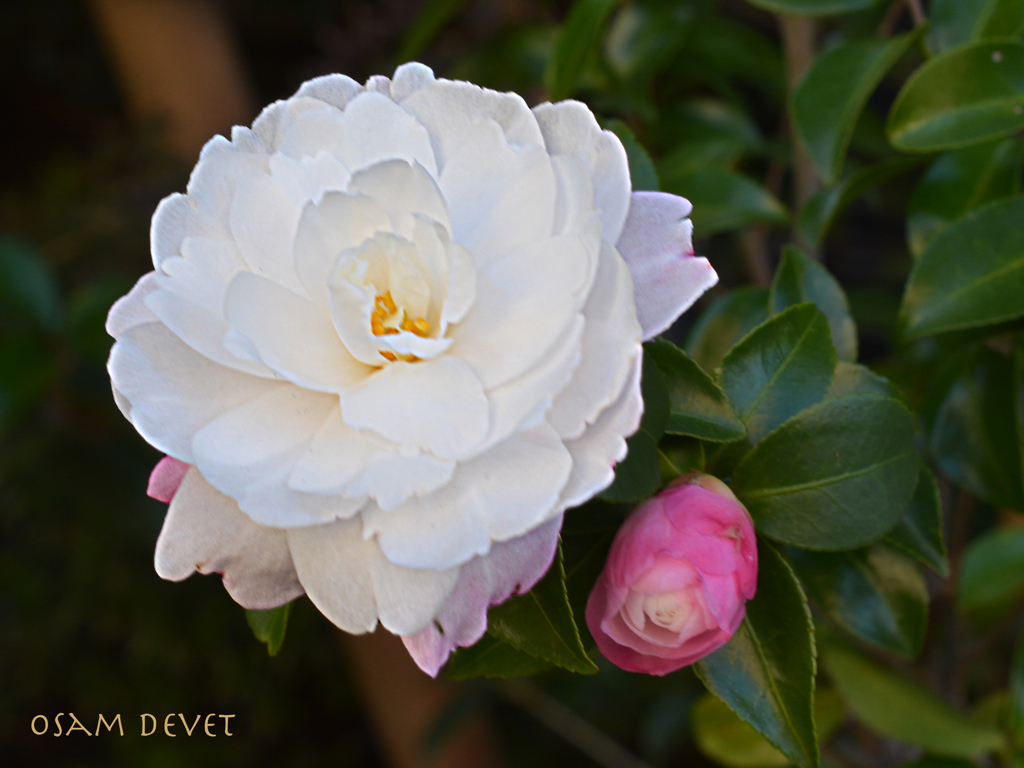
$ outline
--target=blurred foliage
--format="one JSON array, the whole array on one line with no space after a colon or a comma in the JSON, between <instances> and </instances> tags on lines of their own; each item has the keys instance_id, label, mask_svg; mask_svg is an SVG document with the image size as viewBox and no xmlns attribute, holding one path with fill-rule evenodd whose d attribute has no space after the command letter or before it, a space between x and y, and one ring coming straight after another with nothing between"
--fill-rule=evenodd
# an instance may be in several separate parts
<instances>
[{"instance_id":1,"label":"blurred foliage","mask_svg":"<svg viewBox=\"0 0 1024 768\"><path fill-rule=\"evenodd\" d=\"M303 79L332 70L365 79L414 54L444 75L521 93L532 104L554 97L585 100L626 145L637 186L683 194L695 203L696 251L710 257L722 282L647 352L644 423L605 497L567 515L559 569L533 592L496 609L485 643L455 655L450 676L468 678L506 667L619 742L652 765L769 767L787 764L843 766L967 766L966 758L1012 767L1024 761L1023 571L1024 253L1020 188L1024 121L1024 3L1013 0L934 0L924 6L933 23L917 31L901 0L561 0L349 0L227 0L227 9L262 101L288 96ZM114 406L103 365L111 342L102 329L107 308L148 268L148 219L160 198L184 187L188 170L160 151L160 127L129 122L83 3L0 4L0 75L8 152L0 173L0 738L4 765L381 765L333 628L302 598L287 610L248 617L212 578L165 584L152 572L152 553L164 510L143 492L157 453L144 445ZM730 480L764 532L761 585L735 641L699 665L658 680L625 673L600 660L579 616L627 507L691 467L706 467ZM471 680L431 732L435 747L473 712L491 712L509 766L593 765L498 681ZM28 726L33 715L75 711L90 729L97 713L122 712L130 735L139 712L234 713L240 737L231 740L49 739L44 752ZM787 83L775 11L816 16L818 53L800 83ZM794 206L792 127L805 140L823 185L802 207ZM508 629L537 606L560 614L561 649ZM812 483L828 488L833 504L788 491ZM840 451L855 458L822 472L813 459ZM790 460L782 483L777 457ZM781 344L781 363L765 363Z\"/></svg>"}]
</instances>

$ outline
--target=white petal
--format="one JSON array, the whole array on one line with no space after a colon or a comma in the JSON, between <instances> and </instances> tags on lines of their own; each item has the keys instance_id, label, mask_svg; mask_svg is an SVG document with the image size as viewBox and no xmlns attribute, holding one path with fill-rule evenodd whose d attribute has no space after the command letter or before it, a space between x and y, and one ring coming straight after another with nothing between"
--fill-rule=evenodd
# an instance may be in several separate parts
<instances>
[{"instance_id":1,"label":"white petal","mask_svg":"<svg viewBox=\"0 0 1024 768\"><path fill-rule=\"evenodd\" d=\"M296 276L293 261L293 246L302 207L296 204L270 175L261 171L253 171L239 179L230 215L231 229L236 244L243 258L253 272L275 281L297 293L304 294L305 290Z\"/></svg>"},{"instance_id":2,"label":"white petal","mask_svg":"<svg viewBox=\"0 0 1024 768\"><path fill-rule=\"evenodd\" d=\"M266 155L241 151L224 137L216 136L205 145L188 183L187 195L174 194L162 200L154 214L151 229L151 248L154 264L158 270L165 259L181 255L181 243L186 237L201 236L229 240L231 235L229 224L230 211L238 179L255 170L268 168Z\"/></svg>"},{"instance_id":3,"label":"white petal","mask_svg":"<svg viewBox=\"0 0 1024 768\"><path fill-rule=\"evenodd\" d=\"M292 385L285 385L220 416L198 432L192 440L195 463L210 484L238 501L240 508L258 523L279 527L291 527L321 523L355 514L365 501L302 493L288 487L287 480L298 459L304 454L337 401L333 396L311 392Z\"/></svg>"},{"instance_id":4,"label":"white petal","mask_svg":"<svg viewBox=\"0 0 1024 768\"><path fill-rule=\"evenodd\" d=\"M611 484L614 479L614 466L626 456L627 448L625 438L637 431L643 411L643 403L640 388L640 374L642 366L642 348L638 345L623 389L617 400L602 412L594 424L590 426L580 438L564 443L572 456L573 467L571 475L563 490L558 507L560 511L581 504Z\"/></svg>"},{"instance_id":5,"label":"white petal","mask_svg":"<svg viewBox=\"0 0 1024 768\"><path fill-rule=\"evenodd\" d=\"M310 97L327 103L339 109L344 109L347 104L364 89L354 80L344 75L338 74L331 74L312 79L304 83L296 93L294 97Z\"/></svg>"},{"instance_id":6,"label":"white petal","mask_svg":"<svg viewBox=\"0 0 1024 768\"><path fill-rule=\"evenodd\" d=\"M156 547L155 568L161 578L180 582L197 571L203 574L222 573L225 587L235 601L249 609L268 609L285 603L303 593L292 560L285 531L257 525L239 510L235 502L209 485L193 466L188 472L171 502Z\"/></svg>"},{"instance_id":7,"label":"white petal","mask_svg":"<svg viewBox=\"0 0 1024 768\"><path fill-rule=\"evenodd\" d=\"M372 506L363 511L364 535L370 537L377 533L381 548L391 562L413 568L446 568L463 563L476 555L487 554L493 541L504 541L524 534L557 514L556 504L572 468L570 455L553 429L543 423L536 428L515 434L482 455L459 464L451 481L427 497L411 499L394 510L384 511Z\"/></svg>"},{"instance_id":8,"label":"white petal","mask_svg":"<svg viewBox=\"0 0 1024 768\"><path fill-rule=\"evenodd\" d=\"M633 301L633 288L629 273L622 259L610 245L603 243L600 263L594 285L583 311L586 319L586 328L582 341L582 362L575 372L570 384L561 390L547 419L563 438L572 439L581 436L588 423L593 422L601 411L617 398L628 371L632 352L642 336Z\"/></svg>"},{"instance_id":9,"label":"white petal","mask_svg":"<svg viewBox=\"0 0 1024 768\"><path fill-rule=\"evenodd\" d=\"M545 139L548 153L574 155L581 159L588 169L593 183L595 205L601 213L603 239L611 243L617 242L625 220L630 202L631 184L625 151L617 137L609 131L603 131L588 108L580 102L568 100L554 104L546 103L536 106L533 111Z\"/></svg>"},{"instance_id":10,"label":"white petal","mask_svg":"<svg viewBox=\"0 0 1024 768\"><path fill-rule=\"evenodd\" d=\"M225 300L225 316L230 327L245 336L252 344L262 362L281 376L303 387L323 392L335 392L368 376L374 370L353 359L338 336L329 317L311 301L290 291L277 283L245 271L231 282Z\"/></svg>"},{"instance_id":11,"label":"white petal","mask_svg":"<svg viewBox=\"0 0 1024 768\"><path fill-rule=\"evenodd\" d=\"M692 223L687 217L693 208L685 198L658 192L635 192L617 248L628 266L633 280L637 313L646 340L666 330L680 314L690 307L702 293L717 283L717 275L706 259L694 257L691 241Z\"/></svg>"},{"instance_id":12,"label":"white petal","mask_svg":"<svg viewBox=\"0 0 1024 768\"><path fill-rule=\"evenodd\" d=\"M373 198L389 214L392 232L407 239L412 239L414 230L414 218L417 214L425 216L440 224L450 231L450 215L443 195L436 182L423 166L410 164L402 159L383 161L355 174L348 188L350 193L361 193Z\"/></svg>"},{"instance_id":13,"label":"white petal","mask_svg":"<svg viewBox=\"0 0 1024 768\"><path fill-rule=\"evenodd\" d=\"M122 334L112 349L108 368L114 388L131 404L131 422L145 439L161 451L187 463L194 463L191 444L193 435L206 424L223 413L283 385L278 381L256 377L222 366L197 353L160 323L134 326Z\"/></svg>"},{"instance_id":14,"label":"white petal","mask_svg":"<svg viewBox=\"0 0 1024 768\"><path fill-rule=\"evenodd\" d=\"M502 603L514 594L523 594L531 589L550 567L556 550L562 520L561 515L521 537L504 542L495 543L487 555L474 558L462 566L457 583L433 622L415 635L403 637L403 641L418 666L432 676L436 675L455 647L470 647L482 637L487 627L487 607Z\"/></svg>"},{"instance_id":15,"label":"white petal","mask_svg":"<svg viewBox=\"0 0 1024 768\"><path fill-rule=\"evenodd\" d=\"M309 201L319 202L325 192L346 190L351 177L350 173L338 159L326 152L318 152L315 157L307 157L297 160L280 153L276 153L270 157L269 164L273 179L296 205L303 206Z\"/></svg>"},{"instance_id":16,"label":"white petal","mask_svg":"<svg viewBox=\"0 0 1024 768\"><path fill-rule=\"evenodd\" d=\"M553 230L557 188L550 158L542 147L534 144L521 147L512 146L506 141L499 125L492 120L478 124L460 147L453 148L439 180L439 185L448 203L452 219L452 239L472 252L480 269L518 246L549 236Z\"/></svg>"},{"instance_id":17,"label":"white petal","mask_svg":"<svg viewBox=\"0 0 1024 768\"><path fill-rule=\"evenodd\" d=\"M362 539L358 520L346 520L329 525L290 530L288 534L290 548L300 580L310 598L320 611L343 630L357 634L372 631L379 620L390 632L413 635L429 623L452 589L458 576L458 569L436 570L412 570L395 566L384 557L375 541Z\"/></svg>"},{"instance_id":18,"label":"white petal","mask_svg":"<svg viewBox=\"0 0 1024 768\"><path fill-rule=\"evenodd\" d=\"M477 278L476 301L466 317L449 334L456 340L449 352L467 361L488 389L500 386L523 373L537 363L562 336L579 312L585 298L582 294L589 271L589 256L581 241L575 237L556 237L522 247L497 262Z\"/></svg>"},{"instance_id":19,"label":"white petal","mask_svg":"<svg viewBox=\"0 0 1024 768\"><path fill-rule=\"evenodd\" d=\"M136 326L157 321L156 316L145 306L144 299L157 288L156 280L157 272L150 272L138 280L129 293L117 300L108 313L105 327L107 334L116 339L129 329Z\"/></svg>"},{"instance_id":20,"label":"white petal","mask_svg":"<svg viewBox=\"0 0 1024 768\"><path fill-rule=\"evenodd\" d=\"M389 229L389 217L379 203L367 196L339 193L326 193L319 203L310 203L304 208L298 226L294 249L295 270L307 293L320 306L326 309L329 305L328 279L341 251L358 246L375 233Z\"/></svg>"},{"instance_id":21,"label":"white petal","mask_svg":"<svg viewBox=\"0 0 1024 768\"><path fill-rule=\"evenodd\" d=\"M393 508L411 496L427 494L449 481L456 463L421 454L402 455L395 445L371 433L350 428L341 419L340 409L334 409L292 471L288 483L291 488L308 493L339 494L354 498L369 496L384 509Z\"/></svg>"},{"instance_id":22,"label":"white petal","mask_svg":"<svg viewBox=\"0 0 1024 768\"><path fill-rule=\"evenodd\" d=\"M544 147L544 141L535 119L524 100L516 93L501 93L479 87L466 82L443 80L428 81L421 71L417 88L405 99L397 92L394 97L428 129L434 146L438 169L443 170L451 158L468 140L467 134L474 132L481 121L494 121L500 126L507 142L523 146L532 144Z\"/></svg>"},{"instance_id":23,"label":"white petal","mask_svg":"<svg viewBox=\"0 0 1024 768\"><path fill-rule=\"evenodd\" d=\"M461 454L480 442L486 433L488 422L488 404L480 383L468 365L456 357L446 356L414 363L393 362L340 395L344 422L355 429L370 429L400 445L429 451L440 458L449 458Z\"/></svg>"},{"instance_id":24,"label":"white petal","mask_svg":"<svg viewBox=\"0 0 1024 768\"><path fill-rule=\"evenodd\" d=\"M365 91L381 95L391 99L391 79L382 75L374 75L369 78L363 87Z\"/></svg>"},{"instance_id":25,"label":"white petal","mask_svg":"<svg viewBox=\"0 0 1024 768\"><path fill-rule=\"evenodd\" d=\"M400 102L407 98L416 91L434 82L434 75L431 69L424 65L416 62L411 62L398 66L392 79L391 90L391 96L396 102Z\"/></svg>"}]
</instances>

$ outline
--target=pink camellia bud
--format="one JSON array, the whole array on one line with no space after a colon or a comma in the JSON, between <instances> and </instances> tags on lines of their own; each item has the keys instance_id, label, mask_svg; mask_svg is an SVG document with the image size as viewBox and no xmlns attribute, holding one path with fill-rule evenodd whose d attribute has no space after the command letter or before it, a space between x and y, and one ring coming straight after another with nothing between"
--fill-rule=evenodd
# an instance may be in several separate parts
<instances>
[{"instance_id":1,"label":"pink camellia bud","mask_svg":"<svg viewBox=\"0 0 1024 768\"><path fill-rule=\"evenodd\" d=\"M714 477L696 472L681 477L662 493L641 506L626 520L614 540L605 566L588 600L585 618L601 652L609 661L628 671L662 676L697 661L728 642L744 617L746 600L755 597L758 562L754 528L748 512L724 483Z\"/></svg>"}]
</instances>

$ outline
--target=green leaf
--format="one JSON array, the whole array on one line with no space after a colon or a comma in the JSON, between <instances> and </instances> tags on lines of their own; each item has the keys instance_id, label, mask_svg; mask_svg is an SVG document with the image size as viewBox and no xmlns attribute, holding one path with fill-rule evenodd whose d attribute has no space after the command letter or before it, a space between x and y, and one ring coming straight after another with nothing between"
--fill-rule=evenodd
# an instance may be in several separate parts
<instances>
[{"instance_id":1,"label":"green leaf","mask_svg":"<svg viewBox=\"0 0 1024 768\"><path fill-rule=\"evenodd\" d=\"M711 760L728 768L780 768L791 764L790 760L776 749L751 726L739 717L723 702L711 694L705 694L694 705L690 718L695 743L700 751ZM815 692L814 709L814 719L819 742L824 743L841 724L845 716L841 697L833 690L820 688Z\"/></svg>"},{"instance_id":2,"label":"green leaf","mask_svg":"<svg viewBox=\"0 0 1024 768\"><path fill-rule=\"evenodd\" d=\"M451 656L445 667L446 676L453 680L463 680L482 677L487 678L510 678L530 676L542 671L554 668L554 664L521 651L486 633L473 647L457 649Z\"/></svg>"},{"instance_id":3,"label":"green leaf","mask_svg":"<svg viewBox=\"0 0 1024 768\"><path fill-rule=\"evenodd\" d=\"M774 277L769 293L769 309L774 316L788 308L806 302L813 302L828 320L831 331L831 336L838 360L851 363L857 358L857 328L850 313L846 295L838 282L824 266L809 257L796 247L787 246L783 249L781 260Z\"/></svg>"},{"instance_id":4,"label":"green leaf","mask_svg":"<svg viewBox=\"0 0 1024 768\"><path fill-rule=\"evenodd\" d=\"M902 150L912 152L931 152L969 145L1007 136L1024 127L1024 44L1011 38L967 44L930 59L907 80L890 111L887 122L887 132L893 145Z\"/></svg>"},{"instance_id":5,"label":"green leaf","mask_svg":"<svg viewBox=\"0 0 1024 768\"><path fill-rule=\"evenodd\" d=\"M1009 709L1007 723L1010 733L1018 749L1024 744L1024 632L1022 632L1016 643L1011 668L1009 682Z\"/></svg>"},{"instance_id":6,"label":"green leaf","mask_svg":"<svg viewBox=\"0 0 1024 768\"><path fill-rule=\"evenodd\" d=\"M907 242L912 255L917 258L934 238L970 211L988 202L1017 193L1020 188L1021 165L1024 160L1024 142L1017 138L989 142L950 151L937 158L917 183L909 204L907 222Z\"/></svg>"},{"instance_id":7,"label":"green leaf","mask_svg":"<svg viewBox=\"0 0 1024 768\"><path fill-rule=\"evenodd\" d=\"M923 575L916 563L900 552L883 544L876 543L865 548L850 551L826 553L792 550L789 559L810 597L827 616L856 636L879 647L912 658L920 651L927 624L929 595Z\"/></svg>"},{"instance_id":8,"label":"green leaf","mask_svg":"<svg viewBox=\"0 0 1024 768\"><path fill-rule=\"evenodd\" d=\"M812 623L806 599L791 568L766 541L758 539L759 568L757 594L748 604L744 621L728 643L695 665L695 670L707 688L791 760L804 768L815 768L820 763L813 717L814 706L815 648Z\"/></svg>"},{"instance_id":9,"label":"green leaf","mask_svg":"<svg viewBox=\"0 0 1024 768\"><path fill-rule=\"evenodd\" d=\"M604 57L610 67L627 86L638 85L642 88L651 77L673 59L686 42L694 14L694 8L682 3L629 3L616 13L604 41Z\"/></svg>"},{"instance_id":10,"label":"green leaf","mask_svg":"<svg viewBox=\"0 0 1024 768\"><path fill-rule=\"evenodd\" d=\"M458 14L466 4L467 0L429 0L422 8L411 25L406 31L399 49L398 58L399 62L406 62L415 60L421 53Z\"/></svg>"},{"instance_id":11,"label":"green leaf","mask_svg":"<svg viewBox=\"0 0 1024 768\"><path fill-rule=\"evenodd\" d=\"M908 512L886 536L884 540L889 544L898 548L931 568L944 577L948 575L949 566L943 531L943 520L937 484L933 473L923 463L920 468L918 482Z\"/></svg>"},{"instance_id":12,"label":"green leaf","mask_svg":"<svg viewBox=\"0 0 1024 768\"><path fill-rule=\"evenodd\" d=\"M888 379L859 364L846 362L839 362L836 367L832 383L827 395L831 399L853 394L864 394L873 393L899 400L903 398Z\"/></svg>"},{"instance_id":13,"label":"green leaf","mask_svg":"<svg viewBox=\"0 0 1024 768\"><path fill-rule=\"evenodd\" d=\"M785 310L756 328L729 352L722 364L720 381L736 414L746 427L748 442L753 445L789 418L824 398L830 386L836 361L827 319L812 303L805 303Z\"/></svg>"},{"instance_id":14,"label":"green leaf","mask_svg":"<svg viewBox=\"0 0 1024 768\"><path fill-rule=\"evenodd\" d=\"M797 547L825 550L851 549L869 543L891 529L906 512L917 483L919 459L914 449L915 422L908 410L896 400L872 394L861 394L826 400L793 417L754 447L736 467L730 487L750 511L759 532Z\"/></svg>"},{"instance_id":15,"label":"green leaf","mask_svg":"<svg viewBox=\"0 0 1024 768\"><path fill-rule=\"evenodd\" d=\"M959 575L958 596L959 604L967 611L989 617L1010 609L1024 594L1024 528L1006 528L991 531L972 541L965 551Z\"/></svg>"},{"instance_id":16,"label":"green leaf","mask_svg":"<svg viewBox=\"0 0 1024 768\"><path fill-rule=\"evenodd\" d=\"M820 54L792 92L791 111L794 124L814 164L827 184L834 184L838 179L858 118L872 93L886 74L903 55L918 36L916 31L885 40L871 39L856 39Z\"/></svg>"},{"instance_id":17,"label":"green leaf","mask_svg":"<svg viewBox=\"0 0 1024 768\"><path fill-rule=\"evenodd\" d=\"M837 216L850 205L874 189L922 163L924 159L918 156L901 156L867 166L846 174L836 185L824 189L811 196L800 210L797 227L800 238L806 243L816 245L823 243Z\"/></svg>"},{"instance_id":18,"label":"green leaf","mask_svg":"<svg viewBox=\"0 0 1024 768\"><path fill-rule=\"evenodd\" d=\"M1017 34L1024 23L1024 0L932 0L929 6L929 45L935 52L941 52L973 40Z\"/></svg>"},{"instance_id":19,"label":"green leaf","mask_svg":"<svg viewBox=\"0 0 1024 768\"><path fill-rule=\"evenodd\" d=\"M785 91L785 77L782 56L778 47L763 34L746 25L722 16L706 14L694 20L691 33L686 42L686 56L677 58L679 70L689 72L695 63L704 67L710 72L722 77L733 78L757 87L772 97L779 97Z\"/></svg>"},{"instance_id":20,"label":"green leaf","mask_svg":"<svg viewBox=\"0 0 1024 768\"><path fill-rule=\"evenodd\" d=\"M647 152L637 139L631 129L621 120L614 119L601 122L603 127L616 135L621 141L626 152L632 186L633 191L646 190L656 191L660 189L657 171Z\"/></svg>"},{"instance_id":21,"label":"green leaf","mask_svg":"<svg viewBox=\"0 0 1024 768\"><path fill-rule=\"evenodd\" d=\"M595 499L566 513L561 532L561 541L564 563L566 591L574 616L585 616L585 608L594 585L603 569L613 540L624 520L625 510L620 505L613 505ZM584 647L592 649L596 645L584 620L577 625Z\"/></svg>"},{"instance_id":22,"label":"green leaf","mask_svg":"<svg viewBox=\"0 0 1024 768\"><path fill-rule=\"evenodd\" d=\"M597 46L605 20L618 0L578 0L571 9L560 34L546 73L546 81L551 101L560 101L572 95L587 59Z\"/></svg>"},{"instance_id":23,"label":"green leaf","mask_svg":"<svg viewBox=\"0 0 1024 768\"><path fill-rule=\"evenodd\" d=\"M804 16L825 16L843 14L867 9L877 4L881 0L748 0L753 5L777 13Z\"/></svg>"},{"instance_id":24,"label":"green leaf","mask_svg":"<svg viewBox=\"0 0 1024 768\"><path fill-rule=\"evenodd\" d=\"M763 187L748 177L729 170L718 168L707 168L664 180L665 190L685 197L695 206L691 216L697 237L706 237L716 233L740 229L757 222L784 224L788 221L788 214L784 206Z\"/></svg>"},{"instance_id":25,"label":"green leaf","mask_svg":"<svg viewBox=\"0 0 1024 768\"><path fill-rule=\"evenodd\" d=\"M657 364L667 387L669 406L669 415L664 430L670 434L687 435L714 442L727 442L744 438L745 428L734 415L725 394L710 376L706 373L680 349L667 340L659 339L645 345L645 353Z\"/></svg>"},{"instance_id":26,"label":"green leaf","mask_svg":"<svg viewBox=\"0 0 1024 768\"><path fill-rule=\"evenodd\" d=\"M586 674L597 673L597 667L584 650L567 596L562 551L560 545L555 560L544 578L533 587L527 594L513 598L500 605L492 607L488 613L488 633L520 651L545 660L574 672Z\"/></svg>"},{"instance_id":27,"label":"green leaf","mask_svg":"<svg viewBox=\"0 0 1024 768\"><path fill-rule=\"evenodd\" d=\"M52 271L35 250L12 238L0 237L0 309L16 310L44 329L52 331L57 329L62 321L59 289Z\"/></svg>"},{"instance_id":28,"label":"green leaf","mask_svg":"<svg viewBox=\"0 0 1024 768\"><path fill-rule=\"evenodd\" d=\"M662 484L665 485L681 475L695 470L702 471L706 468L706 459L703 442L695 438L682 436L667 435L661 441L658 448L658 455Z\"/></svg>"},{"instance_id":29,"label":"green leaf","mask_svg":"<svg viewBox=\"0 0 1024 768\"><path fill-rule=\"evenodd\" d=\"M952 709L938 697L887 669L881 667L848 650L830 646L823 654L824 667L852 710L861 721L879 734L905 742L942 756L972 758L1001 748L1004 742L1001 733L996 729L977 724Z\"/></svg>"},{"instance_id":30,"label":"green leaf","mask_svg":"<svg viewBox=\"0 0 1024 768\"><path fill-rule=\"evenodd\" d=\"M625 459L615 466L615 481L599 495L606 501L621 502L641 501L652 495L660 483L660 472L657 451L658 443L664 433L669 414L669 400L665 383L656 363L644 354L641 384L644 411L639 430L627 440L628 451Z\"/></svg>"},{"instance_id":31,"label":"green leaf","mask_svg":"<svg viewBox=\"0 0 1024 768\"><path fill-rule=\"evenodd\" d=\"M1024 316L1024 214L1024 196L1016 196L991 203L968 214L932 241L916 262L909 278L901 311L906 319L906 337L913 338L948 331L994 324Z\"/></svg>"},{"instance_id":32,"label":"green leaf","mask_svg":"<svg viewBox=\"0 0 1024 768\"><path fill-rule=\"evenodd\" d=\"M1020 366L1014 371L1014 363L991 349L981 348L968 358L968 365L960 376L955 379L938 408L931 429L929 449L942 470L954 482L990 504L1024 510L1024 481L1022 477L1021 434L1018 422L1024 388Z\"/></svg>"},{"instance_id":33,"label":"green leaf","mask_svg":"<svg viewBox=\"0 0 1024 768\"><path fill-rule=\"evenodd\" d=\"M709 166L732 167L745 153L763 153L764 140L754 119L737 105L720 99L701 98L686 102L670 111L662 121L676 145L663 157L659 165L660 173L669 185L675 185L681 177Z\"/></svg>"},{"instance_id":34,"label":"green leaf","mask_svg":"<svg viewBox=\"0 0 1024 768\"><path fill-rule=\"evenodd\" d=\"M768 318L768 290L753 285L734 289L717 298L697 319L687 336L684 348L688 355L706 371L714 371L722 362L729 350L739 341Z\"/></svg>"},{"instance_id":35,"label":"green leaf","mask_svg":"<svg viewBox=\"0 0 1024 768\"><path fill-rule=\"evenodd\" d=\"M246 610L247 621L256 639L267 645L267 651L270 656L276 656L283 644L291 606L291 602L275 608L264 610Z\"/></svg>"}]
</instances>

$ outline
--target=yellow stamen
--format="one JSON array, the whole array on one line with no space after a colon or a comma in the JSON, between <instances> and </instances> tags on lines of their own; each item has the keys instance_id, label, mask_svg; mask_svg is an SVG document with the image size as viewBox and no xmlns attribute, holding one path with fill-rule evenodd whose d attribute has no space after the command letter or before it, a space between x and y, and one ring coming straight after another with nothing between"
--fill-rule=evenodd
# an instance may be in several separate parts
<instances>
[{"instance_id":1,"label":"yellow stamen","mask_svg":"<svg viewBox=\"0 0 1024 768\"><path fill-rule=\"evenodd\" d=\"M414 333L419 336L424 337L430 332L430 324L425 318L419 318L412 320L405 317L399 327L403 330Z\"/></svg>"},{"instance_id":2,"label":"yellow stamen","mask_svg":"<svg viewBox=\"0 0 1024 768\"><path fill-rule=\"evenodd\" d=\"M389 314L393 314L397 311L397 307L394 302L390 293L390 291L386 291L383 296L377 297L382 301L384 305L387 309Z\"/></svg>"},{"instance_id":3,"label":"yellow stamen","mask_svg":"<svg viewBox=\"0 0 1024 768\"><path fill-rule=\"evenodd\" d=\"M393 352L387 351L380 351L380 355L386 359L393 362L397 360L397 356Z\"/></svg>"}]
</instances>

